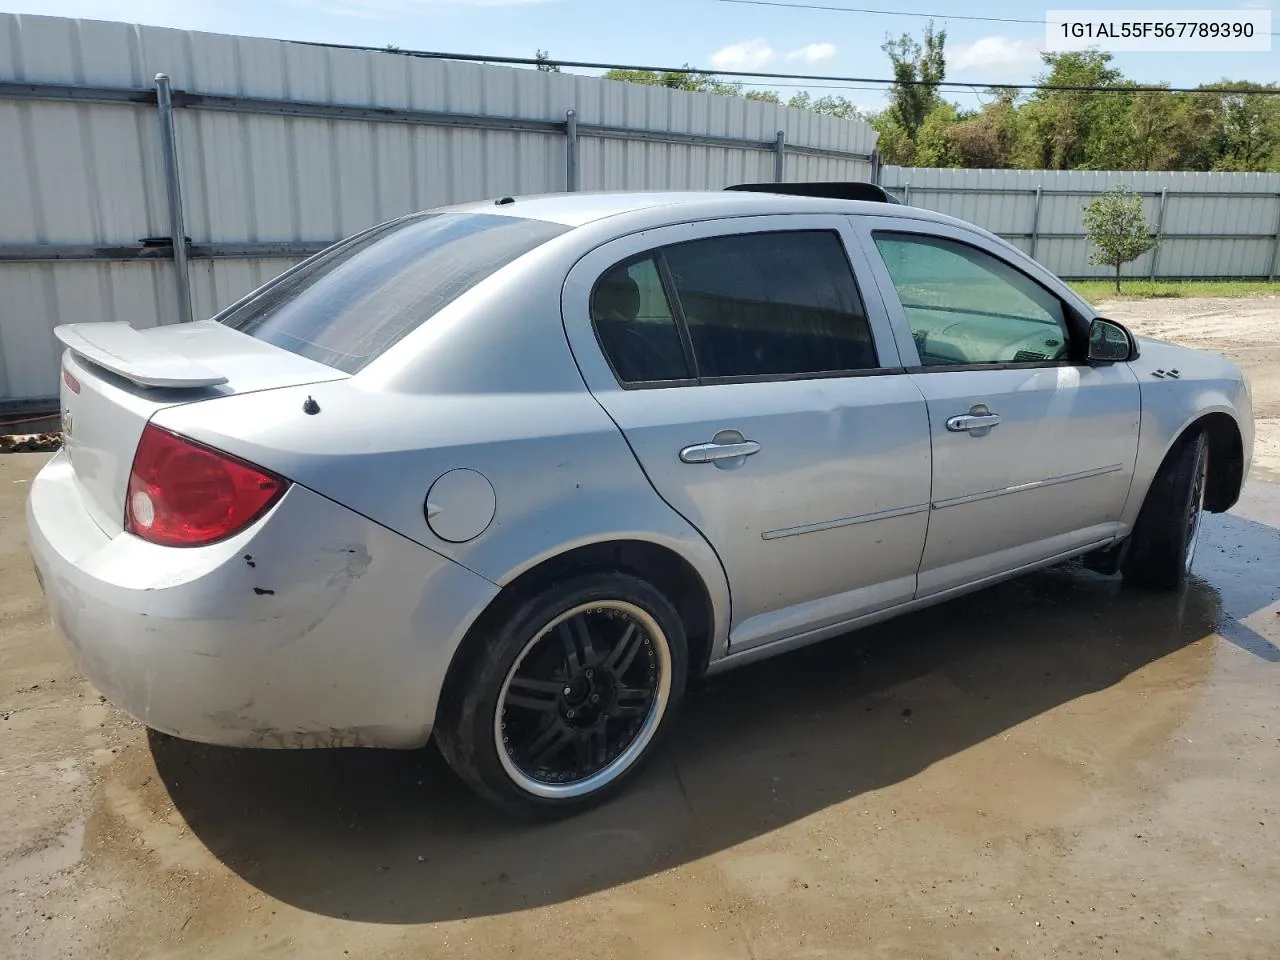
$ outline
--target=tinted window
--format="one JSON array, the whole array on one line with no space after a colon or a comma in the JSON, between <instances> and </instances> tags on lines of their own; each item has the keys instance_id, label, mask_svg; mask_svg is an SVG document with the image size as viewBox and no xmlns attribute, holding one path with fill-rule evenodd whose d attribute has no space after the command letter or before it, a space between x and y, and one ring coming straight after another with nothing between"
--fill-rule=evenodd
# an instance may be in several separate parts
<instances>
[{"instance_id":1,"label":"tinted window","mask_svg":"<svg viewBox=\"0 0 1280 960\"><path fill-rule=\"evenodd\" d=\"M599 280L593 293L591 309L593 322L601 345L618 378L625 383L683 380L691 376L677 325L662 284L656 261L651 254L614 267Z\"/></svg>"},{"instance_id":2,"label":"tinted window","mask_svg":"<svg viewBox=\"0 0 1280 960\"><path fill-rule=\"evenodd\" d=\"M423 214L384 225L354 240L317 255L294 274L252 300L218 318L220 322L267 342L349 373L356 372L455 299L519 256L567 230L565 226L539 221L483 214Z\"/></svg>"},{"instance_id":3,"label":"tinted window","mask_svg":"<svg viewBox=\"0 0 1280 960\"><path fill-rule=\"evenodd\" d=\"M689 330L700 378L812 374L875 368L877 362L867 318L839 237L830 231L743 234L693 241L664 249Z\"/></svg>"},{"instance_id":4,"label":"tinted window","mask_svg":"<svg viewBox=\"0 0 1280 960\"><path fill-rule=\"evenodd\" d=\"M899 296L923 365L1037 362L1067 359L1070 351L1069 330L1061 301L1034 281L1001 260L968 245L940 238L909 234L875 234L875 242Z\"/></svg>"}]
</instances>

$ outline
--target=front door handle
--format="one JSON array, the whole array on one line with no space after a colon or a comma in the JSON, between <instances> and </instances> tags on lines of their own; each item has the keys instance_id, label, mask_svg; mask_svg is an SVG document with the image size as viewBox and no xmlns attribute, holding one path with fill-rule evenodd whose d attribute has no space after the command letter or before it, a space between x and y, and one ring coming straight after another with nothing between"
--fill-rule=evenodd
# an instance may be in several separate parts
<instances>
[{"instance_id":1,"label":"front door handle","mask_svg":"<svg viewBox=\"0 0 1280 960\"><path fill-rule=\"evenodd\" d=\"M965 432L988 429L997 425L1001 422L1000 415L988 413L986 414L970 414L954 416L946 421L947 429L954 432Z\"/></svg>"},{"instance_id":2,"label":"front door handle","mask_svg":"<svg viewBox=\"0 0 1280 960\"><path fill-rule=\"evenodd\" d=\"M757 441L743 440L737 442L719 443L715 442L701 443L685 447L680 452L680 458L683 462L691 464L704 463L733 459L749 456L758 452L762 448Z\"/></svg>"}]
</instances>

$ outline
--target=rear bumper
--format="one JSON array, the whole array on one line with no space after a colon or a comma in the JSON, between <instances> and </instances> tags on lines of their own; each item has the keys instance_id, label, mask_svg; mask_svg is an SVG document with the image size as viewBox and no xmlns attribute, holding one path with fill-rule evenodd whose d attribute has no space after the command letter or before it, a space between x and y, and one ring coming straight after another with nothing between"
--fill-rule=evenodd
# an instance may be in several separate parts
<instances>
[{"instance_id":1,"label":"rear bumper","mask_svg":"<svg viewBox=\"0 0 1280 960\"><path fill-rule=\"evenodd\" d=\"M266 516L240 535L213 546L185 549L158 547L126 534L107 535L89 518L67 456L59 453L33 481L27 509L30 547L53 619L84 673L106 697L148 726L182 738L224 745L268 747L417 747L429 738L440 688L452 655L473 620L498 591L490 581L296 484Z\"/></svg>"}]
</instances>

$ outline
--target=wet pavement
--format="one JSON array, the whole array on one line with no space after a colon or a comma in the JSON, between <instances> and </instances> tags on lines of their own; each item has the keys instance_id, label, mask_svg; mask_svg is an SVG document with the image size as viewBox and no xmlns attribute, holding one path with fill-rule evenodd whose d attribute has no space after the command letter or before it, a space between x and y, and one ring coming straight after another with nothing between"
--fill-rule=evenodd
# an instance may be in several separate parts
<instances>
[{"instance_id":1,"label":"wet pavement","mask_svg":"<svg viewBox=\"0 0 1280 960\"><path fill-rule=\"evenodd\" d=\"M1277 957L1280 948L1280 486L1253 482L1232 514L1207 519L1194 582L1183 595L1154 595L1069 564L704 682L693 691L665 749L628 793L605 807L561 824L516 824L472 799L433 752L251 752L204 747L144 733L67 675L27 689L41 667L18 667L6 651L0 707L19 719L20 736L0 739L0 808L15 799L29 806L0 836L40 827L43 799L47 844L0 844L0 933L13 936L18 956L47 956L60 944L97 956L347 956L780 957ZM59 655L32 639L23 643L52 671ZM0 578L0 650L7 645L6 589ZM6 534L2 579L18 568ZM59 786L47 767L62 762L70 782ZM23 721L24 711L40 711L48 730Z\"/></svg>"}]
</instances>

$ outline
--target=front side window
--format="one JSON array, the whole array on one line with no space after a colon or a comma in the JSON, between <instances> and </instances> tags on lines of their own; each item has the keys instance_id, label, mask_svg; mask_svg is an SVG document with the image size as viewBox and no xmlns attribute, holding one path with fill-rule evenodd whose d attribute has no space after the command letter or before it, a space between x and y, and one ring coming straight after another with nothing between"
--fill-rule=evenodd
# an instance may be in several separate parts
<instances>
[{"instance_id":1,"label":"front side window","mask_svg":"<svg viewBox=\"0 0 1280 960\"><path fill-rule=\"evenodd\" d=\"M1003 261L976 248L944 238L914 234L876 232L875 243L899 297L924 367L965 364L1039 363L1066 360L1070 355L1070 336L1063 303L1045 288Z\"/></svg>"},{"instance_id":2,"label":"front side window","mask_svg":"<svg viewBox=\"0 0 1280 960\"><path fill-rule=\"evenodd\" d=\"M272 288L216 318L219 322L289 351L349 373L355 373L454 300L509 263L569 229L561 225L535 220L485 214L442 213L423 214L394 221L321 253Z\"/></svg>"},{"instance_id":3,"label":"front side window","mask_svg":"<svg viewBox=\"0 0 1280 960\"><path fill-rule=\"evenodd\" d=\"M825 374L877 368L877 358L867 317L838 233L827 231L796 231L740 234L697 240L670 246L663 250L687 327L700 378L736 378Z\"/></svg>"}]
</instances>

